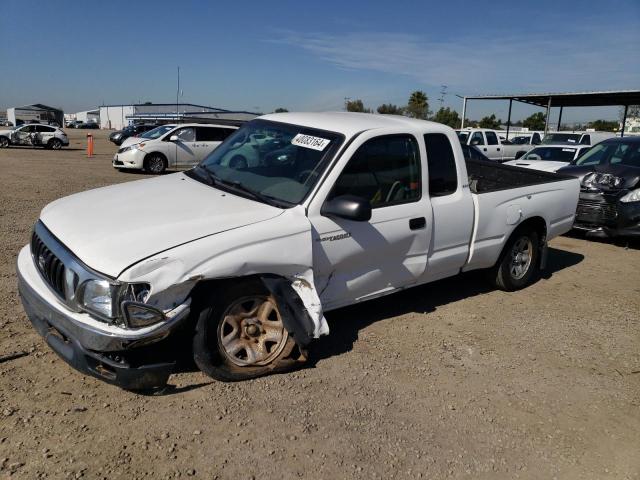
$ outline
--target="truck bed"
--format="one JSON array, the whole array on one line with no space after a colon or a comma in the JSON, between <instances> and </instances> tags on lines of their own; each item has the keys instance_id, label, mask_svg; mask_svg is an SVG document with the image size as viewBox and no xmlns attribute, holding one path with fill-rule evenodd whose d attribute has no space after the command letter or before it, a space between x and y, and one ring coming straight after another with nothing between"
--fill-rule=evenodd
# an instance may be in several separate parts
<instances>
[{"instance_id":1,"label":"truck bed","mask_svg":"<svg viewBox=\"0 0 640 480\"><path fill-rule=\"evenodd\" d=\"M475 209L474 231L467 265L463 270L492 267L498 257L506 239L523 218L539 217L544 219L547 227L547 238L550 239L569 230L573 223L580 183L576 178L553 173L531 170L483 161L467 160L466 166Z\"/></svg>"},{"instance_id":2,"label":"truck bed","mask_svg":"<svg viewBox=\"0 0 640 480\"><path fill-rule=\"evenodd\" d=\"M470 190L476 194L482 194L497 191L554 182L561 181L571 178L566 176L554 173L521 168L478 160L466 160L466 166L468 175Z\"/></svg>"}]
</instances>

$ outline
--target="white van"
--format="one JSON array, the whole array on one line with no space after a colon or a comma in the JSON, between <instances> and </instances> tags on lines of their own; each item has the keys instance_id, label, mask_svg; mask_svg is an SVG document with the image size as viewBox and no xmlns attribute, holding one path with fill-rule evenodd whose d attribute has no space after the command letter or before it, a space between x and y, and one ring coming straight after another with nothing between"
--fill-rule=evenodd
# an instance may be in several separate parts
<instances>
[{"instance_id":1,"label":"white van","mask_svg":"<svg viewBox=\"0 0 640 480\"><path fill-rule=\"evenodd\" d=\"M150 173L158 174L162 173L167 169L183 169L192 167L200 162L239 127L228 125L194 124L183 124L181 125L165 125L149 131L139 137L128 139L117 152L112 160L113 167L119 170L128 169L142 169Z\"/></svg>"}]
</instances>

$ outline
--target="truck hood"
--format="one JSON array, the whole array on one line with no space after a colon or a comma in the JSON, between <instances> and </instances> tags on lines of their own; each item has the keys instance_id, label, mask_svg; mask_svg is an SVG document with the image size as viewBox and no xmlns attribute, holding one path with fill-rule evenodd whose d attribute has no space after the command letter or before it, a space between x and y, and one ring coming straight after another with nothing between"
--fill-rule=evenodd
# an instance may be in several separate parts
<instances>
[{"instance_id":1,"label":"truck hood","mask_svg":"<svg viewBox=\"0 0 640 480\"><path fill-rule=\"evenodd\" d=\"M512 160L514 161L505 162L505 164L519 167L532 169L540 171L555 172L559 169L568 165L568 162L553 161L539 160Z\"/></svg>"},{"instance_id":2,"label":"truck hood","mask_svg":"<svg viewBox=\"0 0 640 480\"><path fill-rule=\"evenodd\" d=\"M181 173L137 181L95 189L65 197L49 204L41 211L41 220L58 239L88 266L111 277L117 277L128 267L145 258L176 246L207 236L274 218L282 213L281 209L222 191L199 182Z\"/></svg>"}]
</instances>

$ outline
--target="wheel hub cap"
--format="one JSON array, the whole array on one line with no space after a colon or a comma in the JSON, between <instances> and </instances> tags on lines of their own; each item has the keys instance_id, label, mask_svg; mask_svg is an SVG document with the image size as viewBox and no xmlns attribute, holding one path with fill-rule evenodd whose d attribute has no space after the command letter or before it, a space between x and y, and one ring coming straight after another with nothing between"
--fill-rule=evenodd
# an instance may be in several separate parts
<instances>
[{"instance_id":1,"label":"wheel hub cap","mask_svg":"<svg viewBox=\"0 0 640 480\"><path fill-rule=\"evenodd\" d=\"M531 262L533 246L529 238L525 236L518 239L514 244L511 251L510 275L515 279L519 279L523 278L529 269Z\"/></svg>"}]
</instances>

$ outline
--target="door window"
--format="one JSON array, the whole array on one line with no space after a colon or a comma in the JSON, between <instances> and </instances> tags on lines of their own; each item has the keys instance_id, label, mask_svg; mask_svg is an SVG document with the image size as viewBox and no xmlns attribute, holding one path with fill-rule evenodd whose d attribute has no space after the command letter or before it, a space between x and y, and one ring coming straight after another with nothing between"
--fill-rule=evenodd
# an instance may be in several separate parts
<instances>
[{"instance_id":1,"label":"door window","mask_svg":"<svg viewBox=\"0 0 640 480\"><path fill-rule=\"evenodd\" d=\"M481 132L474 132L472 136L470 141L470 145L483 145L485 144L483 136Z\"/></svg>"},{"instance_id":2,"label":"door window","mask_svg":"<svg viewBox=\"0 0 640 480\"><path fill-rule=\"evenodd\" d=\"M490 145L497 145L499 144L498 139L495 133L493 132L485 132L485 133L487 140L487 144Z\"/></svg>"},{"instance_id":3,"label":"door window","mask_svg":"<svg viewBox=\"0 0 640 480\"><path fill-rule=\"evenodd\" d=\"M34 128L36 128L36 132L46 133L50 133L54 131L55 129L51 127L39 125Z\"/></svg>"},{"instance_id":4,"label":"door window","mask_svg":"<svg viewBox=\"0 0 640 480\"><path fill-rule=\"evenodd\" d=\"M195 134L195 129L192 127L186 127L188 128L183 128L178 131L176 135L178 136L179 141L184 142L194 142L196 137Z\"/></svg>"},{"instance_id":5,"label":"door window","mask_svg":"<svg viewBox=\"0 0 640 480\"><path fill-rule=\"evenodd\" d=\"M531 143L535 145L539 145L541 142L541 138L539 134L538 133L534 133L532 137L532 139Z\"/></svg>"},{"instance_id":6,"label":"door window","mask_svg":"<svg viewBox=\"0 0 640 480\"><path fill-rule=\"evenodd\" d=\"M217 127L196 127L196 135L197 141L206 141L221 142L226 139L229 135L235 131L234 129L223 128Z\"/></svg>"},{"instance_id":7,"label":"door window","mask_svg":"<svg viewBox=\"0 0 640 480\"><path fill-rule=\"evenodd\" d=\"M427 154L427 159L429 178L429 192L430 196L445 196L454 193L457 189L457 171L455 159L451 144L446 135L438 133L436 134L428 134L424 135ZM471 146L469 150L475 150Z\"/></svg>"},{"instance_id":8,"label":"door window","mask_svg":"<svg viewBox=\"0 0 640 480\"><path fill-rule=\"evenodd\" d=\"M339 177L329 196L328 200L341 195L349 194L358 196L367 200L371 203L372 208L376 208L417 201L421 198L421 185L420 160L417 142L414 137L407 135L390 135L375 138L367 141L357 150Z\"/></svg>"}]
</instances>

